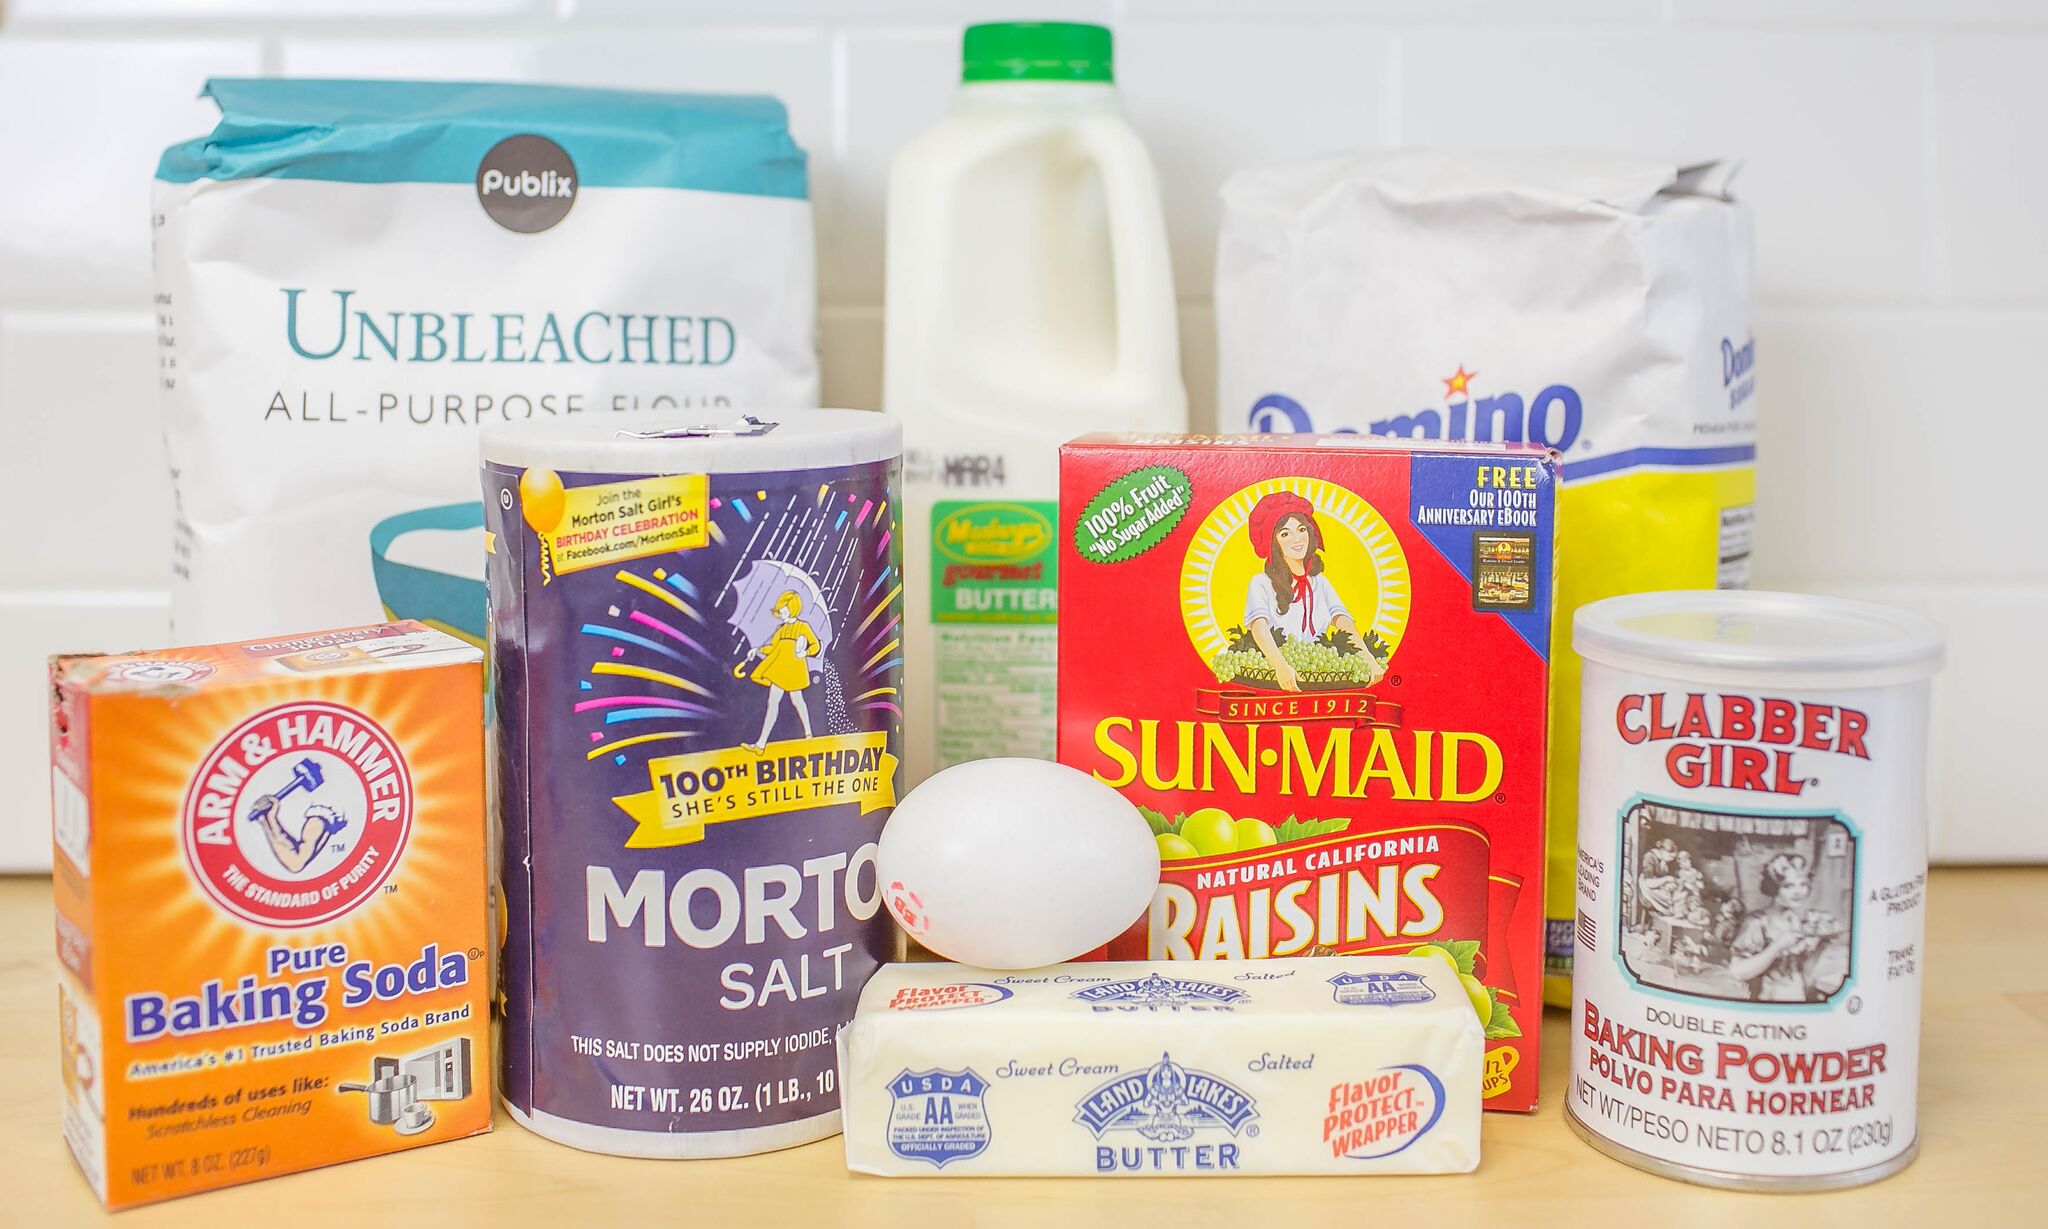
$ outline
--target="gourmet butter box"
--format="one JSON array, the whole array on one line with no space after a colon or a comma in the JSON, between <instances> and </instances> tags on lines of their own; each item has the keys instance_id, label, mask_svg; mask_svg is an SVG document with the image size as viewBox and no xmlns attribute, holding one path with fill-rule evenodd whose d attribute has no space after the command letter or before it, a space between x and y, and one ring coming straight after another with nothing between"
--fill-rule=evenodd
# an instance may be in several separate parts
<instances>
[{"instance_id":1,"label":"gourmet butter box","mask_svg":"<svg viewBox=\"0 0 2048 1229\"><path fill-rule=\"evenodd\" d=\"M108 1208L124 1207L483 1132L491 1117L480 652L422 623L394 623L261 642L106 656L62 656L51 661L51 734L64 1135L85 1177Z\"/></svg>"},{"instance_id":2,"label":"gourmet butter box","mask_svg":"<svg viewBox=\"0 0 2048 1229\"><path fill-rule=\"evenodd\" d=\"M1540 1023L1545 750L1556 459L1540 447L1309 436L1089 436L1061 448L1058 758L1121 790L1152 823L1162 854L1161 882L1147 915L1106 951L1111 960L1176 960L1416 953L1452 963L1488 1038L1482 1088L1488 1108L1526 1111L1536 1106Z\"/></svg>"}]
</instances>

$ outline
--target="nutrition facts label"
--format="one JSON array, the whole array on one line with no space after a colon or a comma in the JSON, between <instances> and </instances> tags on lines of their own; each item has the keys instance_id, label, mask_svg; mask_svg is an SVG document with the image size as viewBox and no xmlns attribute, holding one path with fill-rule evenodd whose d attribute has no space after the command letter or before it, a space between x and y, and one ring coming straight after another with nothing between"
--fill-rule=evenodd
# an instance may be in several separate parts
<instances>
[{"instance_id":1,"label":"nutrition facts label","mask_svg":"<svg viewBox=\"0 0 2048 1229\"><path fill-rule=\"evenodd\" d=\"M937 692L937 768L995 755L1053 759L1055 748L1055 627L1047 625L938 625L933 627Z\"/></svg>"},{"instance_id":2,"label":"nutrition facts label","mask_svg":"<svg viewBox=\"0 0 2048 1229\"><path fill-rule=\"evenodd\" d=\"M1724 589L1748 588L1751 571L1751 547L1754 507L1750 504L1744 504L1720 509L1718 562L1716 588Z\"/></svg>"}]
</instances>

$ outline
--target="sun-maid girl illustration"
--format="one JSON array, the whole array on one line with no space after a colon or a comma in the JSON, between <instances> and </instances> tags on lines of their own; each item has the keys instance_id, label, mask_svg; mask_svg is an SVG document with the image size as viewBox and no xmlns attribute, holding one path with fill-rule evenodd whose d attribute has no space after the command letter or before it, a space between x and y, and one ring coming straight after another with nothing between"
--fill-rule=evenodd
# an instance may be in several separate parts
<instances>
[{"instance_id":1,"label":"sun-maid girl illustration","mask_svg":"<svg viewBox=\"0 0 2048 1229\"><path fill-rule=\"evenodd\" d=\"M1320 479L1290 475L1256 482L1231 494L1201 520L1190 540L1179 577L1179 606L1193 647L1221 683L1256 691L1298 693L1351 691L1373 686L1383 678L1406 629L1412 596L1407 563L1397 535L1379 511L1353 491Z\"/></svg>"},{"instance_id":2,"label":"sun-maid girl illustration","mask_svg":"<svg viewBox=\"0 0 2048 1229\"><path fill-rule=\"evenodd\" d=\"M1286 638L1317 639L1334 628L1362 653L1366 651L1350 613L1327 574L1322 557L1324 538L1309 499L1290 491L1277 491L1261 497L1251 513L1246 528L1254 551L1266 562L1262 571L1253 576L1247 588L1244 625L1273 669L1281 690L1301 691L1296 669L1283 657L1279 644Z\"/></svg>"},{"instance_id":3,"label":"sun-maid girl illustration","mask_svg":"<svg viewBox=\"0 0 2048 1229\"><path fill-rule=\"evenodd\" d=\"M787 590L778 597L772 609L780 624L768 640L751 654L758 662L749 676L750 680L768 688L768 700L762 728L757 740L742 745L758 753L765 748L778 716L783 696L788 696L801 722L804 736L811 737L813 730L804 692L811 682L808 659L821 652L821 645L813 629L799 618L804 603L795 590Z\"/></svg>"}]
</instances>

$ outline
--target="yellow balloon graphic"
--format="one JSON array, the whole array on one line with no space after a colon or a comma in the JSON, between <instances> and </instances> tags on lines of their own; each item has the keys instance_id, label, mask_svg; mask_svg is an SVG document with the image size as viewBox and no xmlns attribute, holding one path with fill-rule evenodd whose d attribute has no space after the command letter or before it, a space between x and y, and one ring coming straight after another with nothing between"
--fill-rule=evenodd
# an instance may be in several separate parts
<instances>
[{"instance_id":1,"label":"yellow balloon graphic","mask_svg":"<svg viewBox=\"0 0 2048 1229\"><path fill-rule=\"evenodd\" d=\"M559 475L550 469L540 468L529 468L522 474L519 485L524 519L535 532L545 534L551 532L561 521L565 508L565 491Z\"/></svg>"}]
</instances>

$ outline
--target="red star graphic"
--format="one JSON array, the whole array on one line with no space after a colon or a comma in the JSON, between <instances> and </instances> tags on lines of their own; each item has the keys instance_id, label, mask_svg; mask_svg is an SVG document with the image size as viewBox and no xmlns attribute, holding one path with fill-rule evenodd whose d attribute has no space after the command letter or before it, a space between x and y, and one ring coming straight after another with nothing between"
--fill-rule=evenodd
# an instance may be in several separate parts
<instances>
[{"instance_id":1,"label":"red star graphic","mask_svg":"<svg viewBox=\"0 0 2048 1229\"><path fill-rule=\"evenodd\" d=\"M1443 380L1446 386L1446 398L1467 394L1470 382L1476 377L1477 373L1466 371L1460 363L1453 376Z\"/></svg>"}]
</instances>

